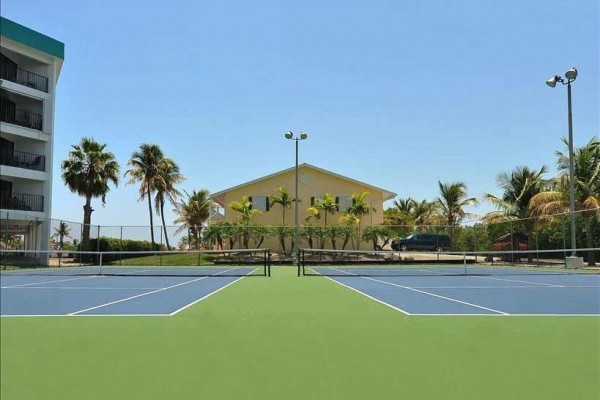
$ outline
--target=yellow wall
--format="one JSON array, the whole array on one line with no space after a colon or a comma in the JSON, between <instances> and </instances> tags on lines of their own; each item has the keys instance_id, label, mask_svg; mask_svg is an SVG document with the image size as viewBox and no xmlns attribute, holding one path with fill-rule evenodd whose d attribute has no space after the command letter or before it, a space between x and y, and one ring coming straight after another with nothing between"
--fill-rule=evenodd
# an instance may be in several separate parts
<instances>
[{"instance_id":1,"label":"yellow wall","mask_svg":"<svg viewBox=\"0 0 600 400\"><path fill-rule=\"evenodd\" d=\"M372 205L376 211L362 217L361 227L379 224L383 223L383 192L309 167L300 165L298 191L301 202L299 206L299 224L303 225L306 218L312 215L306 210L311 204L311 197L323 196L324 193L329 193L335 197L350 196L354 193L368 192L366 199L367 203ZM239 214L228 207L232 201L240 201L243 196L267 196L271 198L275 194L278 187L284 187L293 199L295 192L295 171L291 171L268 178L224 193L225 221L234 222L241 220ZM266 212L256 215L252 219L252 223L268 226L283 226L283 210L279 205L275 204ZM286 210L285 225L294 226L294 205L292 208ZM262 247L269 247L276 252L279 247L276 238L266 240ZM337 222L338 218L345 214L342 212L327 215L327 225ZM324 214L319 222L313 221L312 224L324 225ZM363 243L361 248L370 249L371 245ZM306 247L306 243L301 243L301 247Z\"/></svg>"}]
</instances>

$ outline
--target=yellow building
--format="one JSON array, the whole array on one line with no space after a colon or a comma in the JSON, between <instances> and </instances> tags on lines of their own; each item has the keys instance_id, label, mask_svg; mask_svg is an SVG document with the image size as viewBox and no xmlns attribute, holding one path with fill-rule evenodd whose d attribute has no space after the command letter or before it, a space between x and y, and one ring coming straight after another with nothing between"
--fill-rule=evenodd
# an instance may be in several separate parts
<instances>
[{"instance_id":1,"label":"yellow building","mask_svg":"<svg viewBox=\"0 0 600 400\"><path fill-rule=\"evenodd\" d=\"M299 206L299 225L306 225L305 220L312 215L307 209L326 193L333 196L337 205L337 211L332 215L328 215L327 226L331 225L337 222L340 216L346 215L346 211L352 204L352 194L367 192L366 203L375 210L362 217L360 223L362 228L383 223L383 203L395 197L395 193L305 163L298 166L298 197L301 202ZM247 196L252 203L252 208L262 212L252 217L251 224L273 227L284 225L284 209L277 204L270 206L270 202L279 187L286 189L292 199L295 195L295 168L293 167L226 189L212 195L213 200L225 209L224 222L240 222L240 214L229 207L230 203L236 201L241 201L243 196ZM282 250L276 235L267 236L260 247L267 247L275 251ZM285 210L285 226L294 227L295 212L293 207ZM323 216L319 221L313 220L309 224L323 226L325 221ZM361 243L361 249L370 249L372 245L368 243ZM304 237L300 242L300 247L308 247ZM331 248L331 244L325 241L325 248Z\"/></svg>"}]
</instances>

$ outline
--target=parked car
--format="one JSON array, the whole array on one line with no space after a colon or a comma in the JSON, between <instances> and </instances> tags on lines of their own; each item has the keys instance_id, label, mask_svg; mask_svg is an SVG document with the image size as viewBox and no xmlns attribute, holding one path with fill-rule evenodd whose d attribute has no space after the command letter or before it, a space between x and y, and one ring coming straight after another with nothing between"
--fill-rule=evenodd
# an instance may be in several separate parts
<instances>
[{"instance_id":1,"label":"parked car","mask_svg":"<svg viewBox=\"0 0 600 400\"><path fill-rule=\"evenodd\" d=\"M506 251L517 250L521 251L528 250L528 239L526 234L518 233L508 233L494 240L493 245L493 251Z\"/></svg>"},{"instance_id":2,"label":"parked car","mask_svg":"<svg viewBox=\"0 0 600 400\"><path fill-rule=\"evenodd\" d=\"M451 240L449 236L429 233L416 233L418 234L413 234L405 238L398 238L393 240L391 245L392 249L397 251L418 250L428 250L443 251L451 247Z\"/></svg>"}]
</instances>

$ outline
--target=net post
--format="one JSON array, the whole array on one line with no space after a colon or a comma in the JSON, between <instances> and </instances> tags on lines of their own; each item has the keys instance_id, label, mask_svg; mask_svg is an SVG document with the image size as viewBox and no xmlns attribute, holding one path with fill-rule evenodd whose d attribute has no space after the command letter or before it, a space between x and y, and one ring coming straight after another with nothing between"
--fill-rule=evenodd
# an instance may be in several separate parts
<instances>
[{"instance_id":1,"label":"net post","mask_svg":"<svg viewBox=\"0 0 600 400\"><path fill-rule=\"evenodd\" d=\"M268 249L266 250L267 254L267 258L266 273L269 278L271 275L271 253L270 249Z\"/></svg>"},{"instance_id":2,"label":"net post","mask_svg":"<svg viewBox=\"0 0 600 400\"><path fill-rule=\"evenodd\" d=\"M103 254L101 251L99 254L99 274L102 275L102 268L103 258Z\"/></svg>"},{"instance_id":3,"label":"net post","mask_svg":"<svg viewBox=\"0 0 600 400\"><path fill-rule=\"evenodd\" d=\"M463 252L463 262L465 275L468 275L467 266L466 257L466 253Z\"/></svg>"},{"instance_id":4,"label":"net post","mask_svg":"<svg viewBox=\"0 0 600 400\"><path fill-rule=\"evenodd\" d=\"M298 255L299 255L298 259L297 270L297 276L300 277L301 275L301 263L302 265L302 269L304 266L304 251L302 250L298 250Z\"/></svg>"}]
</instances>

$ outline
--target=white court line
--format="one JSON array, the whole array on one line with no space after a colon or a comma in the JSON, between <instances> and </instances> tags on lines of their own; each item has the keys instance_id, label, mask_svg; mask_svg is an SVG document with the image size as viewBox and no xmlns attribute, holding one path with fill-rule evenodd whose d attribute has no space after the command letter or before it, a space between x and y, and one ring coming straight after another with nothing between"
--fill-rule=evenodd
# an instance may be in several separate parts
<instances>
[{"instance_id":1,"label":"white court line","mask_svg":"<svg viewBox=\"0 0 600 400\"><path fill-rule=\"evenodd\" d=\"M133 299L156 293L191 283L202 280L208 278L208 276L204 276L206 277L202 277L188 281L183 282L178 284L144 293L111 302L92 307L66 314L70 316L79 314L85 312L100 308L119 303ZM214 275L217 275L231 271L238 268L233 268L222 272Z\"/></svg>"},{"instance_id":2,"label":"white court line","mask_svg":"<svg viewBox=\"0 0 600 400\"><path fill-rule=\"evenodd\" d=\"M562 285L557 285L544 283L527 281L521 280L512 279L504 278L497 278L493 277L485 276L467 275L470 277L474 278L487 279L503 281L522 283L526 283L528 284L541 286L556 287L565 287Z\"/></svg>"},{"instance_id":3,"label":"white court line","mask_svg":"<svg viewBox=\"0 0 600 400\"><path fill-rule=\"evenodd\" d=\"M454 317L458 316L471 317L492 317L497 318L502 317L506 318L519 317L600 317L600 314L435 314L437 313L427 314L420 313L418 314L411 314L411 316L419 316L423 317L430 316L436 317L447 316Z\"/></svg>"},{"instance_id":4,"label":"white court line","mask_svg":"<svg viewBox=\"0 0 600 400\"><path fill-rule=\"evenodd\" d=\"M466 305L473 307L482 309L505 315L509 315L508 313L490 308L471 303L466 302L456 299L444 296L439 295L410 287L396 284L389 282L368 277L361 277L360 278L369 280L393 286L417 292L435 297L454 302ZM334 268L330 268L340 272L346 272L341 270ZM351 274L349 274L355 276L357 275Z\"/></svg>"},{"instance_id":5,"label":"white court line","mask_svg":"<svg viewBox=\"0 0 600 400\"><path fill-rule=\"evenodd\" d=\"M6 315L0 315L0 318L10 318L39 317L76 317L80 318L85 317L169 317L169 314L81 314L77 315L55 314L57 315L49 314L39 314L41 315L33 314L10 314Z\"/></svg>"},{"instance_id":6,"label":"white court line","mask_svg":"<svg viewBox=\"0 0 600 400\"><path fill-rule=\"evenodd\" d=\"M49 287L42 286L38 287L5 287L1 289L44 289L69 290L147 290L160 289L160 287L93 287L87 286L75 287L61 287L51 286Z\"/></svg>"},{"instance_id":7,"label":"white court line","mask_svg":"<svg viewBox=\"0 0 600 400\"><path fill-rule=\"evenodd\" d=\"M66 279L47 281L38 282L25 284L15 285L13 285L1 287L1 289L14 288L29 286L36 285L40 285L49 283L60 282L64 282L68 281L84 279L96 278L99 277L95 275L93 276L89 276L81 277Z\"/></svg>"},{"instance_id":8,"label":"white court line","mask_svg":"<svg viewBox=\"0 0 600 400\"><path fill-rule=\"evenodd\" d=\"M567 288L600 288L600 286L583 285L563 286L555 286L551 287L543 286L527 286L519 285L517 286L412 286L412 288L421 289L487 289L532 289Z\"/></svg>"},{"instance_id":9,"label":"white court line","mask_svg":"<svg viewBox=\"0 0 600 400\"><path fill-rule=\"evenodd\" d=\"M25 284L5 286L0 288L1 289L13 288L29 286L46 284L48 283L63 282L75 280L95 278L104 278L109 276L100 274L90 275L79 277L66 279L47 281L38 282ZM125 273L119 275L127 275L135 273L150 271L151 270L142 270ZM13 275L16 276L37 276L35 275Z\"/></svg>"},{"instance_id":10,"label":"white court line","mask_svg":"<svg viewBox=\"0 0 600 400\"><path fill-rule=\"evenodd\" d=\"M356 292L372 300L389 307L406 315L413 315L408 312L381 300L367 294L357 289L345 284L335 280L327 276L324 277L327 278L327 279Z\"/></svg>"},{"instance_id":11,"label":"white court line","mask_svg":"<svg viewBox=\"0 0 600 400\"><path fill-rule=\"evenodd\" d=\"M202 301L220 291L237 282L243 278L246 277L242 276L237 279L218 289L206 295L201 298L194 301L169 314L171 316L173 316L186 309ZM256 270L249 272L246 276L257 270L255 269Z\"/></svg>"}]
</instances>

